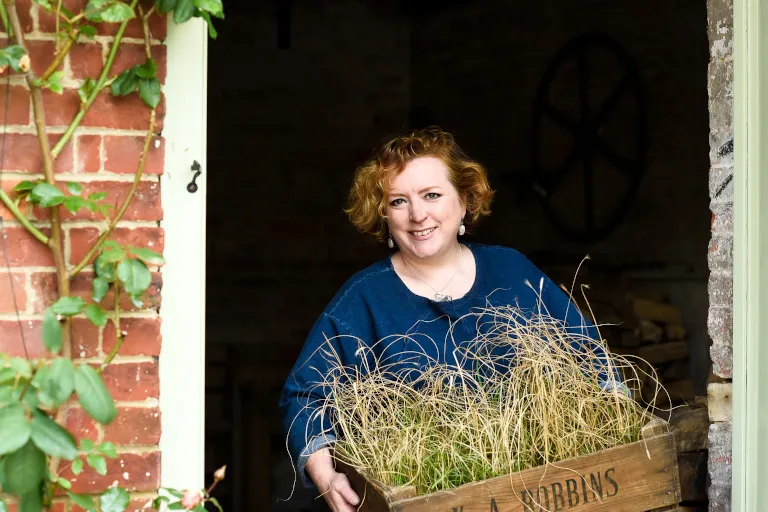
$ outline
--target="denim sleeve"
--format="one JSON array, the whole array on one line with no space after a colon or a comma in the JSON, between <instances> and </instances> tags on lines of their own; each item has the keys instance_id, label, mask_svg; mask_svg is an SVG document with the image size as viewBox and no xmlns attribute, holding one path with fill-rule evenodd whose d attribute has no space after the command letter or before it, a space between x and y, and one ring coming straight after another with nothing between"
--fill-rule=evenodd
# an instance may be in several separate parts
<instances>
[{"instance_id":1,"label":"denim sleeve","mask_svg":"<svg viewBox=\"0 0 768 512\"><path fill-rule=\"evenodd\" d=\"M336 324L330 316L323 314L315 323L296 362L285 383L280 396L279 407L288 450L300 481L309 488L312 484L305 470L307 460L315 451L334 443L336 436L329 418L322 408L327 391L322 384L323 379L333 369L333 357L343 357L338 340L333 338L340 334Z\"/></svg>"}]
</instances>

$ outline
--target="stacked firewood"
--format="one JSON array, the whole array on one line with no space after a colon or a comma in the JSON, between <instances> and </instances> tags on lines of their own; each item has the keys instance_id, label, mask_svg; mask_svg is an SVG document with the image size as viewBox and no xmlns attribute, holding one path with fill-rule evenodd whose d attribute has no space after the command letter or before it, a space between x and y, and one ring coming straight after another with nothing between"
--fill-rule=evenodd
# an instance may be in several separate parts
<instances>
[{"instance_id":1,"label":"stacked firewood","mask_svg":"<svg viewBox=\"0 0 768 512\"><path fill-rule=\"evenodd\" d=\"M689 351L682 314L678 307L657 298L651 299L632 296L624 296L609 302L604 300L590 300L589 306L585 310L593 321L599 325L601 334L612 351L619 354L639 357L636 361L640 370L640 380L635 387L646 402L656 397L656 406L665 408L671 405L690 404L695 398L695 391L688 372L688 359ZM655 384L656 380L662 384L664 389L659 391ZM655 380L649 376L655 374Z\"/></svg>"}]
</instances>

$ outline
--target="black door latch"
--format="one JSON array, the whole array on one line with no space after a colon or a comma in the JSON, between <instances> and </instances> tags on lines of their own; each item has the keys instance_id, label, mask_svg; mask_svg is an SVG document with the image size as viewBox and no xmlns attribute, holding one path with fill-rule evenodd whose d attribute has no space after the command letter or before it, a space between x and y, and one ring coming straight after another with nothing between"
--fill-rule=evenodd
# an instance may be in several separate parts
<instances>
[{"instance_id":1,"label":"black door latch","mask_svg":"<svg viewBox=\"0 0 768 512\"><path fill-rule=\"evenodd\" d=\"M201 173L201 167L199 163L195 160L191 166L191 170L195 173L193 177L191 182L187 185L187 189L189 193L194 193L198 190L198 186L195 181Z\"/></svg>"}]
</instances>

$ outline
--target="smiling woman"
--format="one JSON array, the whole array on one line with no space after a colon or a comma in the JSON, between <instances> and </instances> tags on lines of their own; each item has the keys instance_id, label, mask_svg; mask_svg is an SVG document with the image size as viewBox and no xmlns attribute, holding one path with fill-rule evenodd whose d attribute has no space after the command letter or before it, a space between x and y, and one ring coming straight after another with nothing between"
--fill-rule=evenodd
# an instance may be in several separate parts
<instances>
[{"instance_id":1,"label":"smiling woman","mask_svg":"<svg viewBox=\"0 0 768 512\"><path fill-rule=\"evenodd\" d=\"M359 501L345 475L335 471L330 449L337 439L330 420L319 410L328 390L320 384L335 364L357 368L361 372L368 372L380 363L412 365L416 373L423 370L425 360L462 365L456 355L462 343L471 342L488 326L467 317L471 312L488 307L516 307L531 314L543 308L566 327L582 334L582 339L596 339L597 331L558 287L518 251L503 247L458 242L460 237L483 216L488 215L493 194L482 166L468 158L450 135L434 127L388 141L356 173L347 211L353 224L363 232L387 241L395 253L352 276L340 289L317 320L283 389L280 402L289 451L302 482L316 485L334 511L352 512ZM601 359L604 354L594 346L588 348ZM613 382L605 375L602 384Z\"/></svg>"}]
</instances>

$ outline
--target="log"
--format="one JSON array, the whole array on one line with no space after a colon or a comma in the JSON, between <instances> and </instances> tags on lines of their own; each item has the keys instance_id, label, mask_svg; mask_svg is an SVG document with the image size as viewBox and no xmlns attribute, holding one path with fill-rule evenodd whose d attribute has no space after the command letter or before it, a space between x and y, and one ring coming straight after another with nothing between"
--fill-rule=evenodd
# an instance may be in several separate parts
<instances>
[{"instance_id":1,"label":"log","mask_svg":"<svg viewBox=\"0 0 768 512\"><path fill-rule=\"evenodd\" d=\"M707 453L703 451L684 453L678 455L678 464L682 502L695 502L707 500Z\"/></svg>"},{"instance_id":2,"label":"log","mask_svg":"<svg viewBox=\"0 0 768 512\"><path fill-rule=\"evenodd\" d=\"M708 449L708 434L710 421L706 407L684 407L672 410L670 421L670 428L675 438L677 453L693 452Z\"/></svg>"},{"instance_id":3,"label":"log","mask_svg":"<svg viewBox=\"0 0 768 512\"><path fill-rule=\"evenodd\" d=\"M649 320L666 324L682 325L682 315L679 309L674 305L643 299L636 298L629 301L629 313L635 318Z\"/></svg>"},{"instance_id":4,"label":"log","mask_svg":"<svg viewBox=\"0 0 768 512\"><path fill-rule=\"evenodd\" d=\"M662 328L650 320L644 319L639 319L639 324L636 330L636 334L638 335L642 342L649 343L658 343L661 341L664 332Z\"/></svg>"},{"instance_id":5,"label":"log","mask_svg":"<svg viewBox=\"0 0 768 512\"><path fill-rule=\"evenodd\" d=\"M675 342L661 343L656 345L641 347L638 352L638 356L654 366L673 361L684 359L688 356L688 345L687 341L679 341Z\"/></svg>"},{"instance_id":6,"label":"log","mask_svg":"<svg viewBox=\"0 0 768 512\"><path fill-rule=\"evenodd\" d=\"M689 376L688 362L684 360L677 360L679 361L674 361L665 366L661 372L660 371L663 381L670 381L683 380Z\"/></svg>"},{"instance_id":7,"label":"log","mask_svg":"<svg viewBox=\"0 0 768 512\"><path fill-rule=\"evenodd\" d=\"M680 340L685 339L686 335L686 330L684 326L676 324L665 325L665 334L667 340Z\"/></svg>"}]
</instances>

